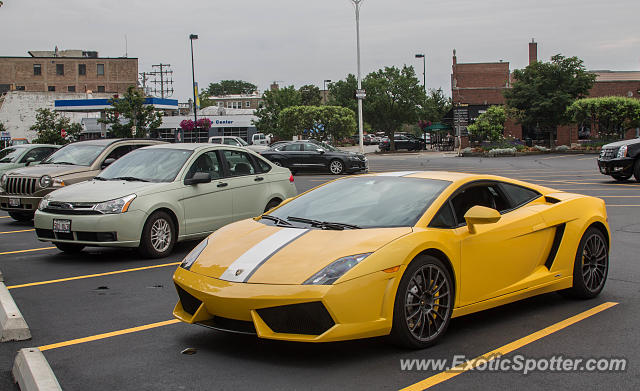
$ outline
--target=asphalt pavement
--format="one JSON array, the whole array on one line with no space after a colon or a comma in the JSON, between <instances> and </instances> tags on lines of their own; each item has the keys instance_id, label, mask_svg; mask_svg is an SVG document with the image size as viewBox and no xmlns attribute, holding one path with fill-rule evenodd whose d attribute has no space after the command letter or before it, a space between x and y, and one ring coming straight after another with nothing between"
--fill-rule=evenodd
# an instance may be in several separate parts
<instances>
[{"instance_id":1,"label":"asphalt pavement","mask_svg":"<svg viewBox=\"0 0 640 391\"><path fill-rule=\"evenodd\" d=\"M304 389L323 390L346 389L402 389L442 372L434 369L401 371L400 359L450 359L457 355L473 358L524 338L531 340L508 356L521 354L531 357L548 357L559 354L572 357L625 357L629 366L624 373L542 372L527 375L511 372L464 372L432 387L441 390L474 389L640 389L640 354L637 343L640 332L640 268L638 250L640 235L640 182L619 183L597 172L596 155L542 155L512 158L461 158L438 152L424 152L386 155L368 154L371 171L440 170L495 174L519 179L562 190L602 197L606 202L613 237L608 281L601 295L593 300L577 301L555 294L548 294L453 320L442 342L431 348L419 351L406 351L388 345L383 338L324 344L308 344L261 340L254 337L228 334L172 321L172 310L178 298L170 277L180 261L197 242L179 244L171 256L156 260L142 259L132 250L90 248L79 255L64 255L47 243L37 241L31 225L17 222L0 213L0 269L13 297L30 327L33 338L29 341L2 343L0 347L0 390L16 390L10 372L16 352L23 347L40 347L64 390L121 390ZM529 336L609 301L618 305L536 339ZM301 192L336 178L323 172L295 175L296 188ZM194 348L195 354L180 354L185 348Z\"/></svg>"}]
</instances>

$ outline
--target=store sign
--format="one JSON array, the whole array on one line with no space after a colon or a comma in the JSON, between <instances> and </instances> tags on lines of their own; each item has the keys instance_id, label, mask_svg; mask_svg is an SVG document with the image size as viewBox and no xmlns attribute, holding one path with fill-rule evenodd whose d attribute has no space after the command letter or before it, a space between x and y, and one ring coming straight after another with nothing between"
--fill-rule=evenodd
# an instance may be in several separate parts
<instances>
[{"instance_id":1,"label":"store sign","mask_svg":"<svg viewBox=\"0 0 640 391\"><path fill-rule=\"evenodd\" d=\"M11 135L9 131L4 131L0 132L0 140L3 141L7 141L11 140Z\"/></svg>"},{"instance_id":2,"label":"store sign","mask_svg":"<svg viewBox=\"0 0 640 391\"><path fill-rule=\"evenodd\" d=\"M232 124L233 124L234 121L232 120L215 120L215 124L217 125Z\"/></svg>"}]
</instances>

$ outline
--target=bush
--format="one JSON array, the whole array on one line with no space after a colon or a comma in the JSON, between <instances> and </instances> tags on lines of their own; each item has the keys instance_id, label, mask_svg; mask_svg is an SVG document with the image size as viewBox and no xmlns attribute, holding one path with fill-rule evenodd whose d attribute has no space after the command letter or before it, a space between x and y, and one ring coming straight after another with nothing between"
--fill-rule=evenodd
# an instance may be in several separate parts
<instances>
[{"instance_id":1,"label":"bush","mask_svg":"<svg viewBox=\"0 0 640 391\"><path fill-rule=\"evenodd\" d=\"M570 149L569 146L565 145L560 145L555 148L556 151L561 152L565 152L569 150Z\"/></svg>"},{"instance_id":2,"label":"bush","mask_svg":"<svg viewBox=\"0 0 640 391\"><path fill-rule=\"evenodd\" d=\"M467 147L463 149L462 151L463 155L465 153L471 153L473 152L473 148L469 147Z\"/></svg>"},{"instance_id":3,"label":"bush","mask_svg":"<svg viewBox=\"0 0 640 391\"><path fill-rule=\"evenodd\" d=\"M538 145L536 145L533 147L537 150L542 152L546 152L550 151L550 149L546 147Z\"/></svg>"},{"instance_id":4,"label":"bush","mask_svg":"<svg viewBox=\"0 0 640 391\"><path fill-rule=\"evenodd\" d=\"M498 156L514 156L516 152L516 148L500 148L498 149L491 149L488 153L488 155L493 157Z\"/></svg>"}]
</instances>

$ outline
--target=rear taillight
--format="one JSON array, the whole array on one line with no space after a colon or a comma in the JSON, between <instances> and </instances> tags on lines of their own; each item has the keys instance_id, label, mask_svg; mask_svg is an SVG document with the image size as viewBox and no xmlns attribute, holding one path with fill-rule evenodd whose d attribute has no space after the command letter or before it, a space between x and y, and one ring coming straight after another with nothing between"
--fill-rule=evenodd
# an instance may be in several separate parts
<instances>
[{"instance_id":1,"label":"rear taillight","mask_svg":"<svg viewBox=\"0 0 640 391\"><path fill-rule=\"evenodd\" d=\"M290 183L293 183L294 182L294 178L293 174L291 174L289 179Z\"/></svg>"}]
</instances>

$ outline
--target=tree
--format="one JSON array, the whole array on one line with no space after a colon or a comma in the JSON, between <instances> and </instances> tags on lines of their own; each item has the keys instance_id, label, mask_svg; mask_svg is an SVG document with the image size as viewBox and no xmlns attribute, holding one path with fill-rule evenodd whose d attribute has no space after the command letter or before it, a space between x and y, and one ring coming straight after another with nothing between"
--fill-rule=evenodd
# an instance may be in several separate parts
<instances>
[{"instance_id":1,"label":"tree","mask_svg":"<svg viewBox=\"0 0 640 391\"><path fill-rule=\"evenodd\" d=\"M552 57L550 62L534 62L522 70L515 70L513 74L515 81L511 89L505 90L504 95L508 107L513 108L520 123L527 126L548 134L551 146L558 126L569 123L570 119L567 113L567 109L576 99L587 96L595 81L596 75L586 71L582 60L576 57L567 58L559 54Z\"/></svg>"},{"instance_id":2,"label":"tree","mask_svg":"<svg viewBox=\"0 0 640 391\"><path fill-rule=\"evenodd\" d=\"M311 85L305 85L300 87L299 91L301 98L302 105L307 106L319 106L322 101L322 96L320 90L317 86Z\"/></svg>"},{"instance_id":3,"label":"tree","mask_svg":"<svg viewBox=\"0 0 640 391\"><path fill-rule=\"evenodd\" d=\"M329 138L337 140L347 137L355 131L356 127L356 120L355 113L350 109L338 106L292 106L282 110L279 116L279 128L281 133L281 137L290 139L294 136L307 132L312 134L315 139L325 140Z\"/></svg>"},{"instance_id":4,"label":"tree","mask_svg":"<svg viewBox=\"0 0 640 391\"><path fill-rule=\"evenodd\" d=\"M625 130L631 128L640 126L640 101L636 99L623 97L611 96L609 97L588 98L576 100L572 105L567 108L567 115L571 118L572 122L580 124L589 123L592 130L598 129L598 134L607 138L623 138Z\"/></svg>"},{"instance_id":5,"label":"tree","mask_svg":"<svg viewBox=\"0 0 640 391\"><path fill-rule=\"evenodd\" d=\"M419 115L423 120L431 122L442 122L444 117L452 107L451 98L446 97L442 89L430 89L424 105L420 111Z\"/></svg>"},{"instance_id":6,"label":"tree","mask_svg":"<svg viewBox=\"0 0 640 391\"><path fill-rule=\"evenodd\" d=\"M357 88L357 80L354 74L350 74L343 80L330 83L328 88L329 92L329 96L328 103L329 105L345 107L357 112L357 101L355 97L355 92Z\"/></svg>"},{"instance_id":7,"label":"tree","mask_svg":"<svg viewBox=\"0 0 640 391\"><path fill-rule=\"evenodd\" d=\"M418 113L422 103L426 100L424 90L415 74L414 68L405 65L401 68L393 67L387 67L367 75L363 81L363 86L366 90L367 97L364 103L364 114L368 122L376 129L383 130L390 140L392 150L395 150L394 133L400 129L404 123L415 123L418 119Z\"/></svg>"},{"instance_id":8,"label":"tree","mask_svg":"<svg viewBox=\"0 0 640 391\"><path fill-rule=\"evenodd\" d=\"M495 142L502 140L504 137L504 124L506 120L506 112L504 106L491 106L477 118L475 122L467 127L470 134L477 140L488 140Z\"/></svg>"},{"instance_id":9,"label":"tree","mask_svg":"<svg viewBox=\"0 0 640 391\"><path fill-rule=\"evenodd\" d=\"M78 140L83 127L77 123L71 123L70 119L59 114L49 109L43 108L36 110L36 123L30 127L30 130L35 131L38 136L32 141L35 143L62 145ZM66 136L62 138L62 130L66 131Z\"/></svg>"},{"instance_id":10,"label":"tree","mask_svg":"<svg viewBox=\"0 0 640 391\"><path fill-rule=\"evenodd\" d=\"M267 134L272 134L280 138L289 139L279 126L278 117L281 111L288 107L301 105L302 101L300 93L293 85L279 89L265 91L262 97L263 101L263 106L258 109L255 114L258 120L253 122L259 132Z\"/></svg>"},{"instance_id":11,"label":"tree","mask_svg":"<svg viewBox=\"0 0 640 391\"><path fill-rule=\"evenodd\" d=\"M237 94L251 94L257 91L257 86L249 82L244 81L240 80L221 80L220 82L214 83L210 83L208 87L204 90L202 92L208 96L217 96Z\"/></svg>"},{"instance_id":12,"label":"tree","mask_svg":"<svg viewBox=\"0 0 640 391\"><path fill-rule=\"evenodd\" d=\"M111 136L120 138L143 137L147 137L148 132L156 129L162 124L162 118L159 112L155 111L152 105L145 105L145 98L142 92L133 86L130 86L123 97L116 99L110 99L109 102L113 107L105 110L105 118L97 121L111 126L110 131Z\"/></svg>"}]
</instances>

